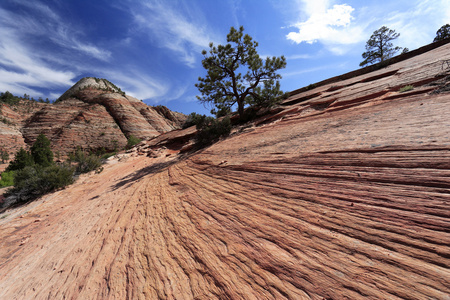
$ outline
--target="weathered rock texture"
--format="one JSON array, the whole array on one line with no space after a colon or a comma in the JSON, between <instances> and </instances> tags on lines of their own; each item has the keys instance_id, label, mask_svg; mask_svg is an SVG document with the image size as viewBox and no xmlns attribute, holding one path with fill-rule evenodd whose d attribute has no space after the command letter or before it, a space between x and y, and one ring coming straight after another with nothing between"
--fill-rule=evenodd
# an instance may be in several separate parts
<instances>
[{"instance_id":1,"label":"weathered rock texture","mask_svg":"<svg viewBox=\"0 0 450 300\"><path fill-rule=\"evenodd\" d=\"M72 186L23 207L5 213L0 220L0 299L94 298L119 299L449 299L450 288L450 93L443 91L450 72L441 69L441 62L450 52L449 44L383 69L291 96L278 113L260 120L253 126L234 133L231 137L197 153L177 155L181 145L168 143L163 136L139 145L134 152L122 156L120 163L112 161L101 174L84 177ZM189 139L194 128L169 134L177 140ZM414 83L415 89L399 94L399 88ZM151 149L151 157L141 155ZM164 143L166 148L153 148Z\"/></svg>"},{"instance_id":2,"label":"weathered rock texture","mask_svg":"<svg viewBox=\"0 0 450 300\"><path fill-rule=\"evenodd\" d=\"M104 148L108 149L121 148L125 146L130 135L143 139L151 138L180 127L187 116L168 110L165 106L152 107L145 104L141 101L127 95L107 80L91 78L83 78L76 84L61 96L58 102L54 104L37 103L25 100L14 106L2 105L1 117L5 118L7 122L0 122L0 146L4 145L10 152L11 156L21 147L32 144L40 133L45 134L51 141L53 150L65 154L72 151L77 147L81 147L85 149L95 149Z\"/></svg>"}]
</instances>

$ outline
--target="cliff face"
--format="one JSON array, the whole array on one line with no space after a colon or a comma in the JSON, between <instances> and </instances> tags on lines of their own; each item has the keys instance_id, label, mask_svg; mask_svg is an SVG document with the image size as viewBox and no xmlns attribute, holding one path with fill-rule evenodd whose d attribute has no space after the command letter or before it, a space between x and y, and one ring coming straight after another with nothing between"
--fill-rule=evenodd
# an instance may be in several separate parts
<instances>
[{"instance_id":1,"label":"cliff face","mask_svg":"<svg viewBox=\"0 0 450 300\"><path fill-rule=\"evenodd\" d=\"M128 136L133 135L142 139L151 138L168 131L179 128L186 118L183 114L172 112L164 107L151 107L130 96L126 95L111 83L103 79L83 78L76 84L61 96L58 102L54 104L37 103L25 100L14 106L2 105L1 116L6 122L0 122L0 137L4 146L13 154L19 148L32 144L40 133L44 134L51 140L53 150L64 154L71 151L79 146L86 149L97 149L101 148L112 149L116 147L121 148L126 145Z\"/></svg>"},{"instance_id":2,"label":"cliff face","mask_svg":"<svg viewBox=\"0 0 450 300\"><path fill-rule=\"evenodd\" d=\"M188 299L448 299L450 292L450 95L450 69L441 68L443 60L449 59L450 43L380 70L295 93L274 113L260 119L251 126L236 131L228 138L198 152L181 155L182 143L194 134L195 128L172 132L140 144L135 150L110 163L101 174L82 177L74 185L20 208L6 212L0 219L0 298L65 298ZM398 92L405 85L415 85L413 90Z\"/></svg>"}]
</instances>

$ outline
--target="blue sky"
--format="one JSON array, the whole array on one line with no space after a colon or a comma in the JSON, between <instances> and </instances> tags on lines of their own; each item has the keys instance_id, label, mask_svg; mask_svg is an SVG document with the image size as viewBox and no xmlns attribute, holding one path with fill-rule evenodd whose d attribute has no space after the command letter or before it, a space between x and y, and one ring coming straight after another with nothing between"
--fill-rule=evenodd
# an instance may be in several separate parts
<instances>
[{"instance_id":1,"label":"blue sky","mask_svg":"<svg viewBox=\"0 0 450 300\"><path fill-rule=\"evenodd\" d=\"M348 0L136 0L1 0L0 5L0 91L9 91L16 95L28 94L35 98L42 97L54 100L81 78L88 76L106 78L131 95L150 105L163 104L174 110L188 114L192 112L206 113L211 109L198 103L195 96L200 94L195 87L198 77L207 74L201 65L201 51L208 48L209 42L224 44L230 27L243 25L246 32L259 43L258 52L261 56L286 56L288 66L279 72L283 77L281 84L283 91L291 91L315 82L359 68L365 43L374 31L384 25L401 33L395 44L412 50L431 42L442 25L450 22L450 0Z\"/></svg>"}]
</instances>

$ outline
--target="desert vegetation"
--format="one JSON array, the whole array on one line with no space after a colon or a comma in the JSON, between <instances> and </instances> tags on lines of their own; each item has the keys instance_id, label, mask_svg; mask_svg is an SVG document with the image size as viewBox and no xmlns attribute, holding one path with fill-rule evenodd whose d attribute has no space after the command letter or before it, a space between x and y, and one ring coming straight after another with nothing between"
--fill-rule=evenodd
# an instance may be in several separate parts
<instances>
[{"instance_id":1,"label":"desert vegetation","mask_svg":"<svg viewBox=\"0 0 450 300\"><path fill-rule=\"evenodd\" d=\"M414 86L412 85L408 85L406 86L405 86L399 89L399 91L400 93L409 91L414 89Z\"/></svg>"},{"instance_id":2,"label":"desert vegetation","mask_svg":"<svg viewBox=\"0 0 450 300\"><path fill-rule=\"evenodd\" d=\"M142 141L138 138L132 135L130 135L127 140L126 150L127 149L133 148L132 147Z\"/></svg>"},{"instance_id":3,"label":"desert vegetation","mask_svg":"<svg viewBox=\"0 0 450 300\"><path fill-rule=\"evenodd\" d=\"M284 56L278 57L269 57L263 62L256 50L258 43L251 38L248 34L243 34L244 28L241 26L238 30L232 27L227 37L227 44L215 46L211 42L209 53L205 50L201 51L204 56L202 64L207 71L206 77L199 77L196 86L202 95L197 97L200 102L214 106L211 113L217 116L223 116L229 113L236 104L240 118L244 116L244 108L248 105L271 106L280 101L285 94L281 91L279 80L282 76L276 72L286 66L286 60ZM238 71L245 71L244 74Z\"/></svg>"},{"instance_id":4,"label":"desert vegetation","mask_svg":"<svg viewBox=\"0 0 450 300\"><path fill-rule=\"evenodd\" d=\"M436 37L434 38L433 42L437 42L442 40L449 39L450 37L450 24L446 24L442 26L441 26L436 33Z\"/></svg>"},{"instance_id":5,"label":"desert vegetation","mask_svg":"<svg viewBox=\"0 0 450 300\"><path fill-rule=\"evenodd\" d=\"M76 175L89 172L94 170L98 171L101 169L102 161L101 157L92 153L88 154L79 148L69 155L69 159L63 163L56 163L53 159L54 155L50 147L50 142L45 135L40 134L30 149L30 151L20 148L15 155L15 157L1 175L0 187L14 186L7 192L7 196L12 196L16 198L18 202L25 202L33 200L43 195L65 187L66 186L73 183Z\"/></svg>"},{"instance_id":6,"label":"desert vegetation","mask_svg":"<svg viewBox=\"0 0 450 300\"><path fill-rule=\"evenodd\" d=\"M373 33L369 39L366 43L366 52L363 53L362 56L364 60L360 63L360 66L364 66L376 63L381 62L381 63L388 60L392 57L399 51L404 48L398 46L394 46L391 41L396 39L401 35L394 30L384 26L375 31ZM406 48L402 51L406 52L409 50Z\"/></svg>"}]
</instances>

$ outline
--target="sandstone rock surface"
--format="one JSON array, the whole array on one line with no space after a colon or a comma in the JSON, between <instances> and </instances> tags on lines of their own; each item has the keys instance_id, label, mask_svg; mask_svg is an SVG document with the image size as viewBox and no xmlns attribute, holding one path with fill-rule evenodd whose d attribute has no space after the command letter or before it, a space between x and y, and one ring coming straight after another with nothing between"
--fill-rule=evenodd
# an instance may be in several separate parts
<instances>
[{"instance_id":1,"label":"sandstone rock surface","mask_svg":"<svg viewBox=\"0 0 450 300\"><path fill-rule=\"evenodd\" d=\"M450 96L444 89L449 83L450 70L441 70L441 60L449 59L450 43L380 70L293 94L276 113L258 120L253 126L234 133L228 138L198 152L178 154L180 147L167 142L167 138L186 140L194 133L193 128L175 132L142 143L134 151L120 157L120 161L111 161L100 174L83 176L73 185L30 204L4 213L0 220L0 299L45 299L50 298L115 299L449 299L450 291ZM401 94L398 88L412 84L413 90ZM148 157L145 152L150 150L157 154ZM164 144L158 151L154 147Z\"/></svg>"}]
</instances>

